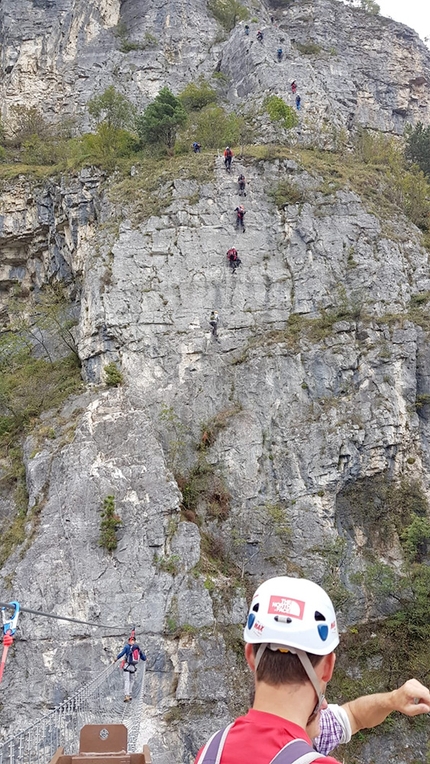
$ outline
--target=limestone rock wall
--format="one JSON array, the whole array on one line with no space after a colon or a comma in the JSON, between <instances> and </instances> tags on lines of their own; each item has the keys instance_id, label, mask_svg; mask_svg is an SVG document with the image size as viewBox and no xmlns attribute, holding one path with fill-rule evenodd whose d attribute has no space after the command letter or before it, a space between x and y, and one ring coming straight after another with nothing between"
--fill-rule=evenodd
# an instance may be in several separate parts
<instances>
[{"instance_id":1,"label":"limestone rock wall","mask_svg":"<svg viewBox=\"0 0 430 764\"><path fill-rule=\"evenodd\" d=\"M430 364L426 334L410 312L411 299L430 291L428 254L419 231L398 212L389 219L348 188L324 189L321 177L294 160L235 158L232 175L227 175L217 153L203 181L183 175L166 183L164 209L136 220L129 199L115 200L110 180L93 170L40 184L20 178L4 185L0 213L0 302L2 325L7 325L9 298L18 285L25 295L56 279L66 286L79 320L76 336L87 392L65 405L60 417L45 415L45 429L36 428L24 446L30 507L41 507L28 546L16 550L0 573L0 599L17 598L34 608L119 626L96 634L80 627L23 618L14 658L17 670L6 674L3 687L14 702L1 708L2 729L9 730L18 716L25 724L70 693L116 654L132 623L148 654L148 683L142 729L157 764L189 763L208 734L248 704L248 679L240 655L240 636L250 590L265 576L286 573L310 575L323 582L328 568L326 550L344 538L347 556L335 575L354 595L341 617L342 628L375 615L374 604L350 577L365 566L366 528L352 525L343 497L350 484L382 475L418 478L429 491L428 406L417 412L417 397L429 394ZM331 0L293 4L283 12L261 7L258 20L266 35L263 46L255 41L256 21L247 39L240 24L225 40L214 42L220 29L197 2L192 22L183 3L152 5L134 2L4 3L0 10L3 75L0 82L4 117L16 103L42 104L48 118L74 114L84 122L87 98L112 83L142 106L166 83L177 90L200 73L209 77L216 67L227 76L226 100L239 109L257 110L268 91L288 97L290 80L297 79L303 99L303 118L295 139L308 141L315 132L363 125L398 134L407 121L428 120L429 53L407 27L351 10ZM229 509L201 501L196 512L181 508L180 485L200 466L230 498ZM122 520L117 551L110 556L99 545L100 508L111 493ZM142 41L148 31L158 39L158 48L122 53L114 28L123 21L131 40ZM245 234L235 230L236 175L242 170L248 179ZM277 209L271 192L285 179L303 191L303 201ZM113 391L103 386L103 367L112 360L122 370L125 385ZM237 247L243 264L234 276L224 256L231 245ZM383 558L397 565L401 553L395 544L380 549ZM210 333L209 313L219 311L218 343ZM0 518L11 513L12 496L0 495ZM408 762L420 755L422 742L417 735L410 743ZM286 55L280 65L273 60L280 39ZM304 52L311 41L319 50Z\"/></svg>"}]
</instances>

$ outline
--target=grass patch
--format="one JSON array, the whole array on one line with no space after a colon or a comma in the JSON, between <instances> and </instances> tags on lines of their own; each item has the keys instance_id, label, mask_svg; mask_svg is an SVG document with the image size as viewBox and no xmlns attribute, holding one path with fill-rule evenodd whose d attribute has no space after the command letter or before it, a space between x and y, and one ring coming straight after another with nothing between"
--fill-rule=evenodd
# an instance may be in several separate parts
<instances>
[{"instance_id":1,"label":"grass patch","mask_svg":"<svg viewBox=\"0 0 430 764\"><path fill-rule=\"evenodd\" d=\"M134 162L135 174L131 178L130 171L131 162L124 164L120 177L109 186L109 195L112 202L119 205L128 204L131 210L133 221L138 224L152 216L160 216L170 203L173 193L173 183L176 178L187 180L196 180L200 182L210 182L214 173L214 158L213 153L203 153L199 154L190 154L173 157L163 157L159 159L147 159L143 158L138 162Z\"/></svg>"}]
</instances>

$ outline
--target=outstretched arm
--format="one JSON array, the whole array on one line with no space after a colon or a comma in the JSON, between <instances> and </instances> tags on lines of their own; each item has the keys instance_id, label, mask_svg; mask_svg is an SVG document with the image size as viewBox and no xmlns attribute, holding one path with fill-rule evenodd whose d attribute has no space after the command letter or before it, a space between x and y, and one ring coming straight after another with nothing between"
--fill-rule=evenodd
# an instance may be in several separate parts
<instances>
[{"instance_id":1,"label":"outstretched arm","mask_svg":"<svg viewBox=\"0 0 430 764\"><path fill-rule=\"evenodd\" d=\"M430 713L430 691L416 679L410 679L398 689L385 693L379 693L360 697L341 706L346 712L350 722L352 735L361 729L374 727L382 723L391 712L398 711L408 716L416 716L421 714Z\"/></svg>"}]
</instances>

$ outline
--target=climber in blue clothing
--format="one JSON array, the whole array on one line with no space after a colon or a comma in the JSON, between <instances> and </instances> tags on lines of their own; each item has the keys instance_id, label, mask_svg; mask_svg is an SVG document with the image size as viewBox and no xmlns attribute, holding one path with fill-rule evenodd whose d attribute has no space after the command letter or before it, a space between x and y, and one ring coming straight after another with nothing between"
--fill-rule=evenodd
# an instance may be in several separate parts
<instances>
[{"instance_id":1,"label":"climber in blue clothing","mask_svg":"<svg viewBox=\"0 0 430 764\"><path fill-rule=\"evenodd\" d=\"M114 663L123 657L121 664L124 674L124 702L132 701L132 688L135 674L139 660L146 661L146 656L137 643L134 635L130 635L127 643L123 648L114 661Z\"/></svg>"},{"instance_id":2,"label":"climber in blue clothing","mask_svg":"<svg viewBox=\"0 0 430 764\"><path fill-rule=\"evenodd\" d=\"M277 58L278 62L281 62L283 55L283 50L280 46L277 50Z\"/></svg>"}]
</instances>

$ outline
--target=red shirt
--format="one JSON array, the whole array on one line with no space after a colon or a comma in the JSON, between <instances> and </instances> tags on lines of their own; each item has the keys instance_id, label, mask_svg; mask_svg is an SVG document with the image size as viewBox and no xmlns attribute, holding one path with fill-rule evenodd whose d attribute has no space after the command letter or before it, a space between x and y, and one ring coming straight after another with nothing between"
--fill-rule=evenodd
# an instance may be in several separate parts
<instances>
[{"instance_id":1,"label":"red shirt","mask_svg":"<svg viewBox=\"0 0 430 764\"><path fill-rule=\"evenodd\" d=\"M310 739L305 730L296 724L276 715L252 709L245 715L236 719L227 736L221 759L220 764L268 764L283 747L292 740L300 738L312 745ZM322 757L315 760L314 764L339 764L336 759L329 757ZM203 749L200 750L194 763L197 764Z\"/></svg>"}]
</instances>

